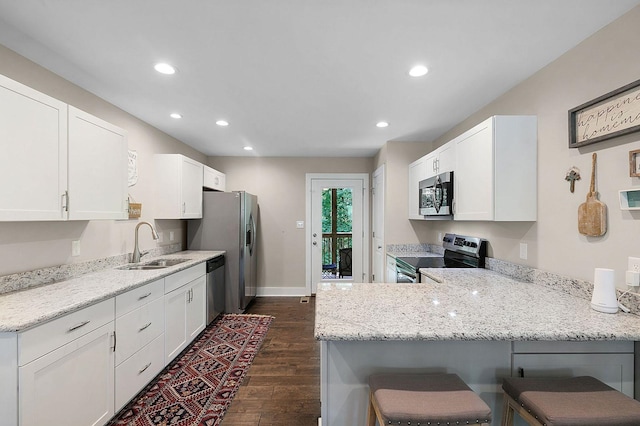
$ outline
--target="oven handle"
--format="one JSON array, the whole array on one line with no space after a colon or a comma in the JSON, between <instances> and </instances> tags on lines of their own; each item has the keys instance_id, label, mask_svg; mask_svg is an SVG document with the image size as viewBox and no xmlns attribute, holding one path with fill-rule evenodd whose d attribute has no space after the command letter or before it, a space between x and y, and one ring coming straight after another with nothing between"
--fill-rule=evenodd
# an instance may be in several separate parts
<instances>
[{"instance_id":1,"label":"oven handle","mask_svg":"<svg viewBox=\"0 0 640 426\"><path fill-rule=\"evenodd\" d=\"M396 282L399 283L417 283L417 279L416 276L409 275L403 272L398 271L397 274Z\"/></svg>"}]
</instances>

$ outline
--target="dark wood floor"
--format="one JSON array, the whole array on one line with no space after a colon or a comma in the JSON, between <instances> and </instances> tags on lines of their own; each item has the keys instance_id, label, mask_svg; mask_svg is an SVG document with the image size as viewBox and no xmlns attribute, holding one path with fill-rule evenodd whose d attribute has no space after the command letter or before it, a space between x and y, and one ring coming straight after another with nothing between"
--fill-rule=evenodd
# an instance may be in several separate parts
<instances>
[{"instance_id":1,"label":"dark wood floor","mask_svg":"<svg viewBox=\"0 0 640 426\"><path fill-rule=\"evenodd\" d=\"M275 317L265 340L238 392L230 406L222 422L222 426L294 426L316 426L320 411L320 387L319 344L313 337L315 300L312 296L307 303L300 303L300 297L270 297L257 298L245 313L271 315Z\"/></svg>"}]
</instances>

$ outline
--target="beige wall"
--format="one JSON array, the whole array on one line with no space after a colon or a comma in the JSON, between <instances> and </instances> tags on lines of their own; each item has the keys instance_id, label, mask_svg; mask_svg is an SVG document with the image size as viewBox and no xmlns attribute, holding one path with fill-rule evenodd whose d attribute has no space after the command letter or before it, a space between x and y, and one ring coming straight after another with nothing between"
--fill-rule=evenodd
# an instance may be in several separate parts
<instances>
[{"instance_id":1,"label":"beige wall","mask_svg":"<svg viewBox=\"0 0 640 426\"><path fill-rule=\"evenodd\" d=\"M31 222L0 222L0 276L45 267L78 262L131 252L133 248L134 230L137 220L118 221ZM180 153L205 163L205 156L92 94L50 72L8 49L0 45L0 73L44 93L77 107L127 130L129 149L138 152L139 179L137 184L129 188L129 193L134 200L143 204L141 220L153 221L153 172L151 159L154 153ZM140 245L142 249L150 249L162 244L168 244L169 231L174 231L177 242L183 240L183 223L177 220L159 220L154 223L166 238L164 243L154 242L148 229L142 229L140 235ZM72 240L81 240L81 256L71 258L71 244Z\"/></svg>"},{"instance_id":2,"label":"beige wall","mask_svg":"<svg viewBox=\"0 0 640 426\"><path fill-rule=\"evenodd\" d=\"M258 234L258 286L264 288L282 288L291 287L300 288L305 286L305 234L308 224L305 222L305 229L296 229L296 221L306 221L305 191L306 173L372 173L373 158L312 158L248 157L209 157L208 165L226 174L228 191L243 190L257 195L260 209L260 228Z\"/></svg>"},{"instance_id":3,"label":"beige wall","mask_svg":"<svg viewBox=\"0 0 640 426\"><path fill-rule=\"evenodd\" d=\"M628 151L640 149L640 132L578 149L568 149L568 110L638 79L640 75L640 60L637 43L640 38L640 6L631 11L458 125L434 144L439 146L491 115L502 114L533 114L538 116L538 221L534 223L449 222L445 223L422 222L417 224L417 232L425 232L425 242L436 243L437 231L448 231L485 237L490 241L490 254L494 257L581 279L592 280L595 267L614 268L616 273L618 285L622 287L628 256L640 256L640 212L624 212L619 209L618 190L640 186L639 178L629 178ZM602 237L584 237L577 232L577 212L579 204L583 203L589 187L591 155L594 151L598 153L597 186L601 200L608 205L608 232ZM568 183L564 179L566 173L574 165L581 170L582 180L576 182L575 194L570 193ZM519 259L519 242L528 243L528 260Z\"/></svg>"},{"instance_id":4,"label":"beige wall","mask_svg":"<svg viewBox=\"0 0 640 426\"><path fill-rule=\"evenodd\" d=\"M384 215L385 237L385 244L415 244L424 242L428 234L427 230L423 226L407 219L408 215L408 165L432 150L434 145L429 142L388 142L375 158L375 168L378 168L381 164L385 164L385 210Z\"/></svg>"}]
</instances>

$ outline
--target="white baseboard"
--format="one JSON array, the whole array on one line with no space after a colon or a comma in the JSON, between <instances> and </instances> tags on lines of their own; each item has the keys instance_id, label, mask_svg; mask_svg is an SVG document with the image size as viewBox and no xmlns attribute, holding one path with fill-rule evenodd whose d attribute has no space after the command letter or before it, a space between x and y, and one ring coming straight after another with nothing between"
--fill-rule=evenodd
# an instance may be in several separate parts
<instances>
[{"instance_id":1,"label":"white baseboard","mask_svg":"<svg viewBox=\"0 0 640 426\"><path fill-rule=\"evenodd\" d=\"M306 287L257 287L257 296L260 297L288 296L295 297L302 296L306 296Z\"/></svg>"}]
</instances>

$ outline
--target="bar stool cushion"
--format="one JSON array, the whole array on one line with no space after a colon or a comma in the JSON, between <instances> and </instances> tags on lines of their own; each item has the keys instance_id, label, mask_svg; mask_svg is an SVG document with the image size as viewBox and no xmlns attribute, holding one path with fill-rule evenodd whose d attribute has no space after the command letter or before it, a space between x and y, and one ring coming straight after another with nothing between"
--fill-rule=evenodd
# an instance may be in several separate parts
<instances>
[{"instance_id":1,"label":"bar stool cushion","mask_svg":"<svg viewBox=\"0 0 640 426\"><path fill-rule=\"evenodd\" d=\"M594 378L589 376L568 378L506 378L503 382L503 390L519 404L525 408L544 425L553 426L598 426L602 425L615 426L640 426L640 403Z\"/></svg>"},{"instance_id":2,"label":"bar stool cushion","mask_svg":"<svg viewBox=\"0 0 640 426\"><path fill-rule=\"evenodd\" d=\"M369 377L370 389L375 399L381 415L385 423L421 425L433 424L450 424L487 423L491 422L491 411L487 404L467 386L465 382L455 374L376 374Z\"/></svg>"}]
</instances>

